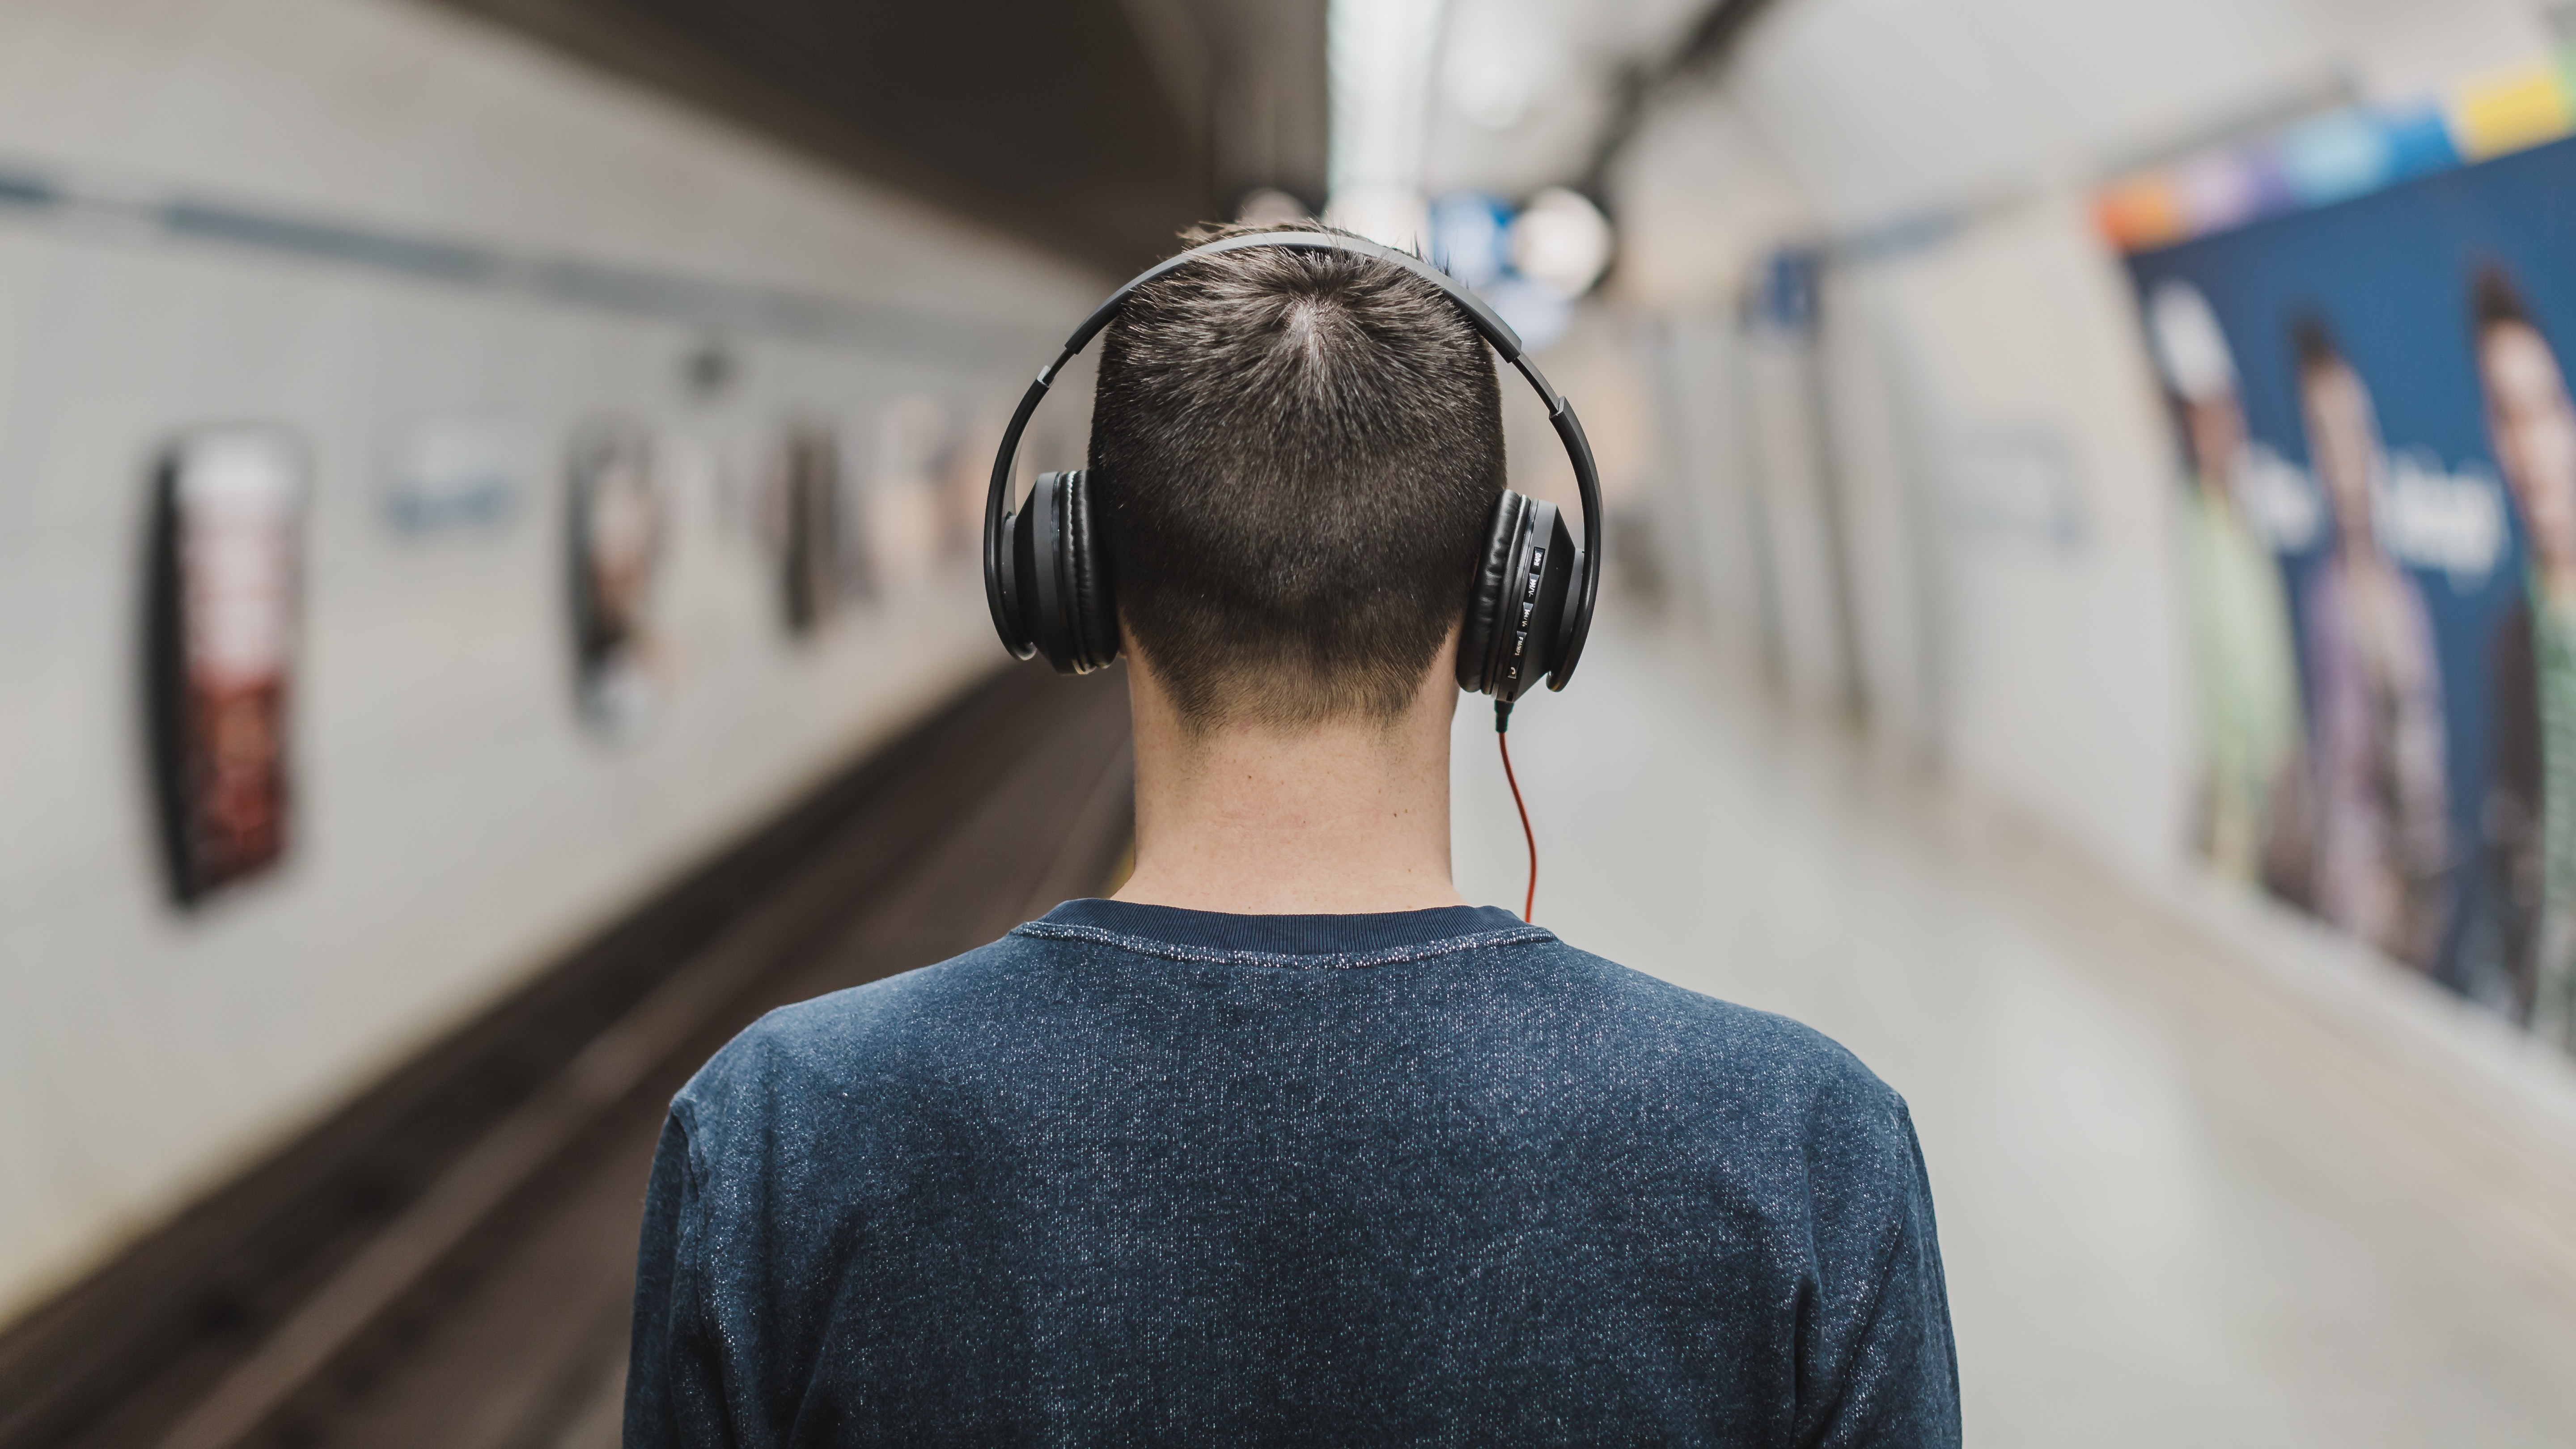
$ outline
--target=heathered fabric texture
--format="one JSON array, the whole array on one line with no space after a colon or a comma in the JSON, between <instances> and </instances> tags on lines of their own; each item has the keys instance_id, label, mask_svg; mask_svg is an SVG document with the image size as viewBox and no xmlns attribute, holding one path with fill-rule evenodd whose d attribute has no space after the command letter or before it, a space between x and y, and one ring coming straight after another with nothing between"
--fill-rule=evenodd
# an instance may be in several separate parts
<instances>
[{"instance_id":1,"label":"heathered fabric texture","mask_svg":"<svg viewBox=\"0 0 2576 1449\"><path fill-rule=\"evenodd\" d=\"M651 1181L640 1261L626 1429L627 1445L1058 1444L1442 1444L1957 1445L1956 1369L1927 1180L1904 1102L1847 1053L1802 1025L1692 993L1576 950L1496 909L1464 908L1362 917L1241 917L1076 900L992 945L941 964L771 1013L726 1048L674 1100Z\"/></svg>"}]
</instances>

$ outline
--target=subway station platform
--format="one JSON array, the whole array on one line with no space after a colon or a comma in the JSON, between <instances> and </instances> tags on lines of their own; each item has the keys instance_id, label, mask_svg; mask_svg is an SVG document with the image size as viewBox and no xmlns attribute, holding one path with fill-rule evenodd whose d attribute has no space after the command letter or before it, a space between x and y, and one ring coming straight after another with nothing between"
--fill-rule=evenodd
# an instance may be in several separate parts
<instances>
[{"instance_id":1,"label":"subway station platform","mask_svg":"<svg viewBox=\"0 0 2576 1449\"><path fill-rule=\"evenodd\" d=\"M1972 1446L2576 1446L2576 383L2576 0L983 0L938 7L589 0L62 0L0 8L0 1449L603 1449L617 1442L640 1192L670 1093L760 1011L946 958L1115 879L1134 832L1125 678L1005 664L977 573L995 451L1033 374L1106 293L1205 224L1321 221L1421 253L1494 308L1583 418L1612 583L1576 687L1522 704L1510 738L1541 851L1535 918L1580 948L1829 1033L1909 1099L1937 1198ZM1453 771L1456 877L1472 902L1519 903L1523 844L1483 700L1460 701ZM1086 463L1094 348L1021 437L1016 485ZM1504 379L1511 486L1571 509L1575 483L1541 407Z\"/></svg>"},{"instance_id":2,"label":"subway station platform","mask_svg":"<svg viewBox=\"0 0 2576 1449\"><path fill-rule=\"evenodd\" d=\"M2493 1117L2333 1026L2322 1006L2272 984L2218 931L2101 872L2027 825L1977 806L1830 721L1798 716L1691 636L1610 610L1573 689L1521 707L1511 737L1542 851L1537 918L1572 942L1687 987L1803 1020L1845 1045L1908 1098L1930 1164L1955 1321L1969 1443L1994 1446L2567 1444L2576 1413L2576 1181L2539 1141L2501 1135ZM1453 768L1458 881L1471 900L1518 901L1525 856L1482 707L1461 707Z\"/></svg>"}]
</instances>

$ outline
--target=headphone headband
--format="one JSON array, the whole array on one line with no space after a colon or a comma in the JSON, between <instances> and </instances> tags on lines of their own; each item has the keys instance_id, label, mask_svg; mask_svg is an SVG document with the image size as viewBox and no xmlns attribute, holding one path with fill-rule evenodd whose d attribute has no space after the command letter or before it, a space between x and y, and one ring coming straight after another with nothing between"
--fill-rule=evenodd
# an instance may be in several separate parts
<instances>
[{"instance_id":1,"label":"headphone headband","mask_svg":"<svg viewBox=\"0 0 2576 1449\"><path fill-rule=\"evenodd\" d=\"M996 628L1006 641L1018 639L1004 595L1012 564L1003 554L1001 523L1022 433L1061 370L1103 330L1137 290L1187 264L1222 253L1257 248L1343 252L1396 267L1439 289L1504 361L1512 365L1538 393L1575 473L1583 516L1583 536L1574 561L1580 595L1564 647L1548 677L1550 689L1563 689L1582 653L1597 601L1603 520L1597 466L1575 411L1529 359L1516 332L1476 293L1421 258L1354 236L1336 232L1284 230L1240 234L1190 248L1153 266L1117 289L1074 330L1056 359L1038 374L1015 410L999 445L989 486L984 528L986 592ZM1029 658L1036 645L1023 641L1014 646L1018 657Z\"/></svg>"}]
</instances>

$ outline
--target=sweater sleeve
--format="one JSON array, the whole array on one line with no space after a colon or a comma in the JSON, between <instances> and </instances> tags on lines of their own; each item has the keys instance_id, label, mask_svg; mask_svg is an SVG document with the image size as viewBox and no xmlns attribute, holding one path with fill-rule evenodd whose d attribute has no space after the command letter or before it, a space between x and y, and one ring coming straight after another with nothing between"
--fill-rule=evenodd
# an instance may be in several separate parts
<instances>
[{"instance_id":1,"label":"sweater sleeve","mask_svg":"<svg viewBox=\"0 0 2576 1449\"><path fill-rule=\"evenodd\" d=\"M624 1449L729 1449L735 1441L726 1421L720 1364L700 1309L703 1274L696 1258L703 1237L692 1229L700 1214L699 1180L686 1124L676 1110L664 1125L649 1182L638 1259L623 1437Z\"/></svg>"},{"instance_id":2,"label":"sweater sleeve","mask_svg":"<svg viewBox=\"0 0 2576 1449\"><path fill-rule=\"evenodd\" d=\"M1802 1330L1798 1445L1830 1449L1956 1449L1962 1438L1957 1367L1928 1175L1909 1113L1899 1098L1883 1131L1870 1133L1830 1186L1814 1228L1819 1274Z\"/></svg>"}]
</instances>

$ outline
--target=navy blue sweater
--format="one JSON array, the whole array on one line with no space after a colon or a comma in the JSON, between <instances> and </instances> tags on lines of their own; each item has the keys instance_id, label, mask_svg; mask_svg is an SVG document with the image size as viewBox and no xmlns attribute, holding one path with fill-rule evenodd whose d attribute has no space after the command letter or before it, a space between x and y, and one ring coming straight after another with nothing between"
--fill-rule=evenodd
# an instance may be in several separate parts
<instances>
[{"instance_id":1,"label":"navy blue sweater","mask_svg":"<svg viewBox=\"0 0 2576 1449\"><path fill-rule=\"evenodd\" d=\"M674 1101L651 1181L639 1269L626 1428L627 1446L1658 1443L1745 1446L1958 1444L1955 1364L1926 1174L1904 1102L1844 1050L1799 1024L1689 992L1584 953L1489 907L1350 917L1239 917L1085 899L946 963L771 1013L715 1057Z\"/></svg>"}]
</instances>

